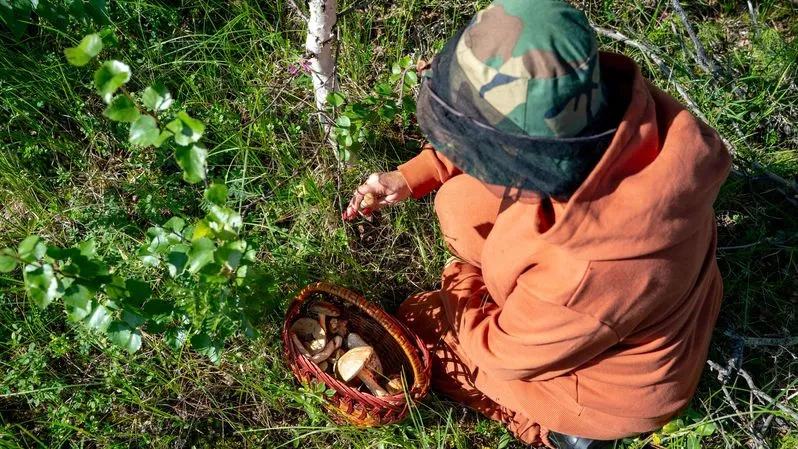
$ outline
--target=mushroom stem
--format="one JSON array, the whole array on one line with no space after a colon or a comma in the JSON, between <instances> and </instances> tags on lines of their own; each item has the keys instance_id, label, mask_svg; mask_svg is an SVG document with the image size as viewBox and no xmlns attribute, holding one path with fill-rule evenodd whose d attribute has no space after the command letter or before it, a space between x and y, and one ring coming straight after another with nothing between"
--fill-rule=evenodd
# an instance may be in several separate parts
<instances>
[{"instance_id":1,"label":"mushroom stem","mask_svg":"<svg viewBox=\"0 0 798 449\"><path fill-rule=\"evenodd\" d=\"M341 336L336 336L328 342L322 351L312 356L310 360L317 364L318 364L327 359L341 346L342 340Z\"/></svg>"},{"instance_id":2,"label":"mushroom stem","mask_svg":"<svg viewBox=\"0 0 798 449\"><path fill-rule=\"evenodd\" d=\"M363 369L358 373L358 377L368 388L374 396L380 397L387 396L388 392L382 388L374 377L372 372L367 369Z\"/></svg>"},{"instance_id":3,"label":"mushroom stem","mask_svg":"<svg viewBox=\"0 0 798 449\"><path fill-rule=\"evenodd\" d=\"M324 330L325 333L327 333L326 320L326 315L323 313L319 313L319 320L322 330Z\"/></svg>"},{"instance_id":4,"label":"mushroom stem","mask_svg":"<svg viewBox=\"0 0 798 449\"><path fill-rule=\"evenodd\" d=\"M311 356L310 352L306 349L299 339L297 335L291 331L290 336L291 334L291 339L297 350L304 356L309 357Z\"/></svg>"}]
</instances>

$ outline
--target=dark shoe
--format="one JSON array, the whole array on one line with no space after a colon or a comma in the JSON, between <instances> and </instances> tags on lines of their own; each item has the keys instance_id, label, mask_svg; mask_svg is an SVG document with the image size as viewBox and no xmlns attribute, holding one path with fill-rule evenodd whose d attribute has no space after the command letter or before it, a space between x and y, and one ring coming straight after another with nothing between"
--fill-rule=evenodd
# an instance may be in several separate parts
<instances>
[{"instance_id":1,"label":"dark shoe","mask_svg":"<svg viewBox=\"0 0 798 449\"><path fill-rule=\"evenodd\" d=\"M549 440L552 442L557 449L603 449L612 448L616 442L612 441L595 440L579 437L566 435L551 431L548 435Z\"/></svg>"}]
</instances>

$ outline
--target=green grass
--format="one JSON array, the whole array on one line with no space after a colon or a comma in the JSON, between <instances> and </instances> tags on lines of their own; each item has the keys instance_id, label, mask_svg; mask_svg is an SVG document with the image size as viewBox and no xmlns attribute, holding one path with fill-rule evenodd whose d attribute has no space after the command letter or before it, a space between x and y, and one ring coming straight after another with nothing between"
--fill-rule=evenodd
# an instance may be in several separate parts
<instances>
[{"instance_id":1,"label":"green grass","mask_svg":"<svg viewBox=\"0 0 798 449\"><path fill-rule=\"evenodd\" d=\"M414 154L421 138L415 128L384 127L377 146L364 149L359 164L341 171L310 121L313 101L308 78L290 78L287 67L301 58L304 30L284 1L204 0L197 2L112 2L111 13L121 45L112 54L134 68L131 91L164 79L179 105L206 123L212 175L231 183L233 199L244 214L249 240L260 246L259 259L280 277L283 307L297 288L314 279L328 279L357 289L392 311L411 292L434 287L446 256L429 200L402 205L359 227L341 222L340 211L357 182L372 171L391 169ZM366 430L335 426L320 409L319 394L300 390L281 357L279 342L280 313L263 316L259 340L234 342L219 368L191 351L173 353L158 339L146 337L142 351L131 357L69 323L55 307L40 312L25 299L18 273L0 276L0 447L263 447L442 448L521 447L500 427L433 394L414 411L416 418L394 426ZM686 87L711 122L738 147L741 176L731 175L715 205L719 221L719 259L727 293L719 325L748 336L797 335L798 212L776 185L750 166L753 160L788 180L798 175L798 7L787 1L759 1L756 30L743 2L701 0L683 4L707 49L724 72L715 82L686 53L694 48L666 0L639 2L580 2L594 23L616 29L654 48L673 69L673 78ZM132 255L147 227L174 215L199 216L198 189L185 184L168 153L130 148L123 128L101 117L102 104L90 90L91 70L67 66L61 54L87 31L76 26L64 34L32 26L18 44L0 29L0 246L12 245L33 232L63 245L95 237L105 260L132 274L144 272ZM457 0L374 2L342 20L339 60L342 88L351 99L363 96L405 54L426 59L485 2ZM798 441L798 427L772 405L753 400L741 378L729 385L737 410L726 400L716 376L707 369L682 430L662 437L661 446L677 449L743 447L749 440L742 422L761 428L767 416L776 416L763 434L772 448L794 448ZM746 347L743 363L761 390L796 408L796 348ZM614 42L602 41L603 47L630 54L652 80L675 94L672 83L643 54ZM733 342L718 331L709 357L723 364L731 356ZM699 424L716 423L718 431L698 441Z\"/></svg>"}]
</instances>

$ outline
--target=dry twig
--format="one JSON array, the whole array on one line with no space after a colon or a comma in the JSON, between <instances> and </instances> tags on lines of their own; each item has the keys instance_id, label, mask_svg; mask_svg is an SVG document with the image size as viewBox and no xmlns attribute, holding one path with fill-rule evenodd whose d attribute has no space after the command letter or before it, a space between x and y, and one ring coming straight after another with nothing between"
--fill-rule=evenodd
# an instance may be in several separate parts
<instances>
[{"instance_id":1,"label":"dry twig","mask_svg":"<svg viewBox=\"0 0 798 449\"><path fill-rule=\"evenodd\" d=\"M678 14L690 37L693 42L696 49L696 61L701 68L715 76L717 69L709 58L702 44L688 19L686 14L681 5L679 0L672 0L672 5Z\"/></svg>"}]
</instances>

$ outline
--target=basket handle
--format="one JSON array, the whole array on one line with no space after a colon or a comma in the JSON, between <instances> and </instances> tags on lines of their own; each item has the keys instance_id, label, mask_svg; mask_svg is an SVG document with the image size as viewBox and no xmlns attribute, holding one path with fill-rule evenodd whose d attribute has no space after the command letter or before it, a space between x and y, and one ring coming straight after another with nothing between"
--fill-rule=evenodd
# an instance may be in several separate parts
<instances>
[{"instance_id":1,"label":"basket handle","mask_svg":"<svg viewBox=\"0 0 798 449\"><path fill-rule=\"evenodd\" d=\"M413 334L408 334L409 330L394 318L379 309L360 295L346 288L326 282L321 281L307 286L297 295L294 305L298 310L310 295L317 292L327 293L344 299L357 306L384 327L397 342L408 357L414 377L414 385L412 389L422 396L427 392L423 380L429 375L421 364L418 356L413 357L418 349L426 352L426 348L423 344L418 348L412 346L409 340ZM430 357L425 353L425 360Z\"/></svg>"}]
</instances>

